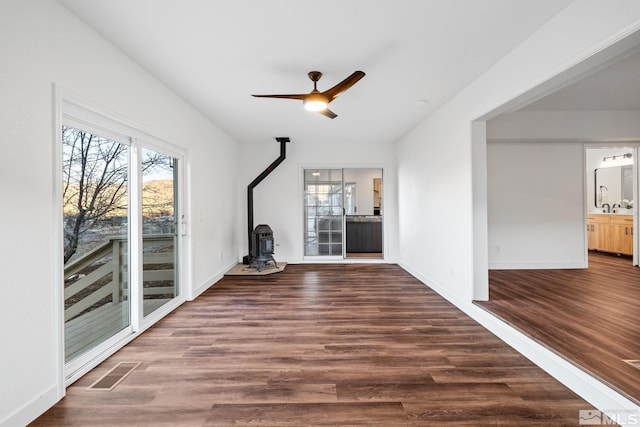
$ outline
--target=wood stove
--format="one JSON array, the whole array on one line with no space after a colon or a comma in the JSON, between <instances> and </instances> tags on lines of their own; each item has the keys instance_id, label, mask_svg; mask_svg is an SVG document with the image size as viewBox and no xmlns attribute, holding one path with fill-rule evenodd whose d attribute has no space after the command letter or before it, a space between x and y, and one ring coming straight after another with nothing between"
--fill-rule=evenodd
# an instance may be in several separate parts
<instances>
[{"instance_id":1,"label":"wood stove","mask_svg":"<svg viewBox=\"0 0 640 427\"><path fill-rule=\"evenodd\" d=\"M286 159L286 143L290 142L290 138L286 137L275 137L276 141L280 143L280 156L273 161L266 169L247 186L247 205L248 247L248 254L243 257L243 264L251 266L255 263L260 272L267 262L271 261L275 262L272 255L274 246L272 229L267 225L258 225L254 230L253 225L253 189L283 161ZM255 258L260 256L260 259Z\"/></svg>"},{"instance_id":2,"label":"wood stove","mask_svg":"<svg viewBox=\"0 0 640 427\"><path fill-rule=\"evenodd\" d=\"M277 264L273 256L274 250L274 242L273 233L270 227L265 224L260 224L252 231L251 260L250 266L255 263L259 272L266 266L268 262L273 262L277 269Z\"/></svg>"}]
</instances>

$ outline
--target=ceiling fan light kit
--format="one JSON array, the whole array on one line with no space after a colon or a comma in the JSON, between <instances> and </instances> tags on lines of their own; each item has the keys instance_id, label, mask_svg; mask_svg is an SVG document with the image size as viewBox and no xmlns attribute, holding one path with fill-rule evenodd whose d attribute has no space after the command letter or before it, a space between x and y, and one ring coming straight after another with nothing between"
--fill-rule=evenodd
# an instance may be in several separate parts
<instances>
[{"instance_id":1,"label":"ceiling fan light kit","mask_svg":"<svg viewBox=\"0 0 640 427\"><path fill-rule=\"evenodd\" d=\"M305 109L312 111L318 112L332 119L338 116L328 108L328 104L348 89L366 75L361 71L356 71L348 77L333 87L321 93L317 88L317 81L321 78L322 73L318 71L312 71L307 74L314 84L313 90L307 94L291 94L285 95L281 94L273 95L251 95L255 97L278 98L302 100Z\"/></svg>"},{"instance_id":2,"label":"ceiling fan light kit","mask_svg":"<svg viewBox=\"0 0 640 427\"><path fill-rule=\"evenodd\" d=\"M309 94L303 102L305 109L312 111L322 111L328 107L328 101L326 97L319 93L315 94L311 93L313 94Z\"/></svg>"}]
</instances>

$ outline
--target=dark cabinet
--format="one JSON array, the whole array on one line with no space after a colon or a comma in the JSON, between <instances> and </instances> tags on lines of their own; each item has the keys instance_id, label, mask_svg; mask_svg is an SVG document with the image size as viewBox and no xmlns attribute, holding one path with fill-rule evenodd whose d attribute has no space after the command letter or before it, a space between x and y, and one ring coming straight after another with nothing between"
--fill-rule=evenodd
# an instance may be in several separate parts
<instances>
[{"instance_id":1,"label":"dark cabinet","mask_svg":"<svg viewBox=\"0 0 640 427\"><path fill-rule=\"evenodd\" d=\"M347 220L346 225L346 234L347 238L346 243L346 253L373 253L382 252L382 221L351 221Z\"/></svg>"}]
</instances>

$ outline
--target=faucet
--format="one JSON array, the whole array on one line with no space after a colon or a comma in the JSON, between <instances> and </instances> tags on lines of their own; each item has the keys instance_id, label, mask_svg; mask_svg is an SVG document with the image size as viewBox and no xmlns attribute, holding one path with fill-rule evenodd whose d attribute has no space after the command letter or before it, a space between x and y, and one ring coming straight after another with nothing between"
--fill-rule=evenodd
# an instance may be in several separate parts
<instances>
[{"instance_id":1,"label":"faucet","mask_svg":"<svg viewBox=\"0 0 640 427\"><path fill-rule=\"evenodd\" d=\"M607 213L610 213L611 211L611 206L607 203L603 203L605 204L602 204L603 209L606 205L607 210Z\"/></svg>"}]
</instances>

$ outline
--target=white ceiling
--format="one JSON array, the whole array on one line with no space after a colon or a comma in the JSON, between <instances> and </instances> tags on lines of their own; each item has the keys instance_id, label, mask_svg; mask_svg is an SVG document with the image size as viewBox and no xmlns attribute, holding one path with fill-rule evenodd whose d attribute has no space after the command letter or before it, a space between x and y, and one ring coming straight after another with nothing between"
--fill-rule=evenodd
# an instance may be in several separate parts
<instances>
[{"instance_id":1,"label":"white ceiling","mask_svg":"<svg viewBox=\"0 0 640 427\"><path fill-rule=\"evenodd\" d=\"M276 136L289 136L298 143L319 143L329 140L354 144L394 142L440 105L454 95L569 4L571 0L333 0L316 1L298 0L57 0L241 143L251 143L269 140ZM329 106L339 116L334 120L304 110L300 101L252 98L250 94L307 93L313 88L306 72L317 69L325 74L318 84L320 91L333 86L358 68L368 74Z\"/></svg>"}]
</instances>

